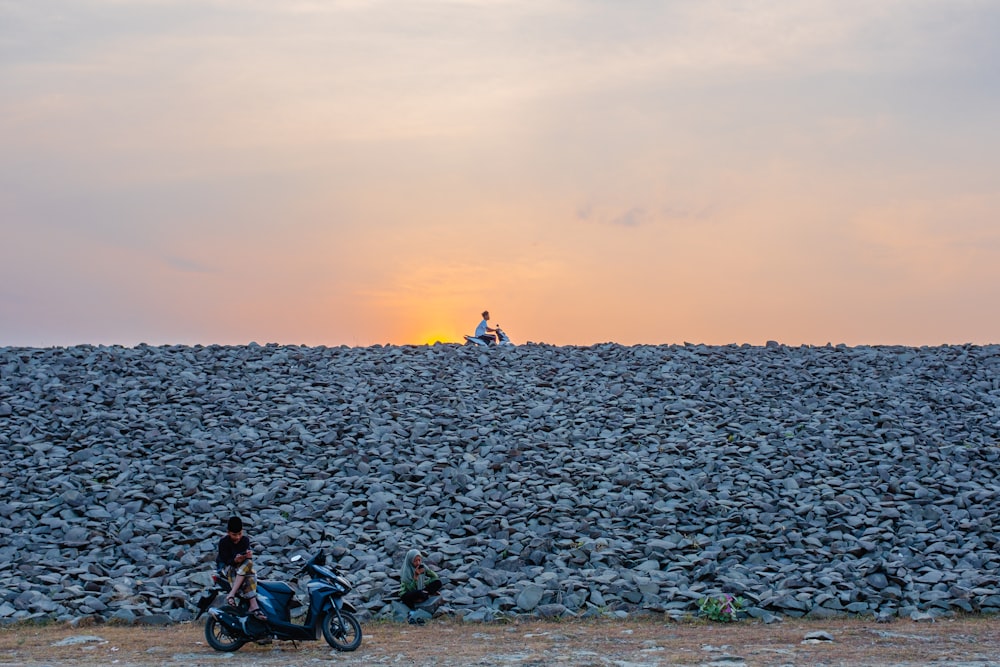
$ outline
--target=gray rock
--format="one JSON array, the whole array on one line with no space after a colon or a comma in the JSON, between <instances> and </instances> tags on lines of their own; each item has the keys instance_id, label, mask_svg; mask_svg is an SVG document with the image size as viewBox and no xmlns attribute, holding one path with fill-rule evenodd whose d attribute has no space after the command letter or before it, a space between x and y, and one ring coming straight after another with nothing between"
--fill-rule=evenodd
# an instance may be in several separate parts
<instances>
[{"instance_id":1,"label":"gray rock","mask_svg":"<svg viewBox=\"0 0 1000 667\"><path fill-rule=\"evenodd\" d=\"M137 620L137 616L131 608L125 607L119 607L110 615L110 620L128 625L134 624Z\"/></svg>"},{"instance_id":2,"label":"gray rock","mask_svg":"<svg viewBox=\"0 0 1000 667\"><path fill-rule=\"evenodd\" d=\"M537 605L537 613L540 618L557 618L570 615L570 613L566 606L556 603Z\"/></svg>"},{"instance_id":3,"label":"gray rock","mask_svg":"<svg viewBox=\"0 0 1000 667\"><path fill-rule=\"evenodd\" d=\"M523 588L516 598L517 607L524 611L529 612L533 610L538 606L542 599L545 591L542 587L533 584L529 584Z\"/></svg>"},{"instance_id":4,"label":"gray rock","mask_svg":"<svg viewBox=\"0 0 1000 667\"><path fill-rule=\"evenodd\" d=\"M107 643L107 640L99 636L91 635L75 635L73 636L67 637L53 643L52 646L57 646L61 647L66 646L70 646L93 643Z\"/></svg>"},{"instance_id":5,"label":"gray rock","mask_svg":"<svg viewBox=\"0 0 1000 667\"><path fill-rule=\"evenodd\" d=\"M531 344L484 354L459 346L340 348L276 346L0 348L0 442L7 458L0 470L0 619L4 621L90 617L181 622L191 615L190 595L206 586L225 519L232 511L246 516L262 577L287 581L292 553L311 553L324 530L333 530L340 565L355 587L350 596L364 619L392 617L400 560L410 546L421 548L446 583L441 612L483 621L510 614L542 615L561 606L571 613L624 616L654 612L679 618L695 613L701 598L742 595L748 616L773 621L788 616L853 614L924 619L963 613L1000 613L993 521L1000 507L994 472L1000 460L996 396L1000 346L790 347L774 342L763 347L694 345L558 347Z\"/></svg>"}]
</instances>

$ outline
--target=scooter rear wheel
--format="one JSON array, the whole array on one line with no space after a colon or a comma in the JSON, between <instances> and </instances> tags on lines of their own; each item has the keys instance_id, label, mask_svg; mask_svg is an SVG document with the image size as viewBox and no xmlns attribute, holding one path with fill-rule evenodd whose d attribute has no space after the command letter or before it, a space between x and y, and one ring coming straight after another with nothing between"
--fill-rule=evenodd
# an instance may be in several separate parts
<instances>
[{"instance_id":1,"label":"scooter rear wheel","mask_svg":"<svg viewBox=\"0 0 1000 667\"><path fill-rule=\"evenodd\" d=\"M328 644L335 649L342 652L354 651L360 646L362 639L362 630L359 622L351 613L341 610L339 618L336 610L332 610L323 618L322 629L324 637ZM339 622L342 617L343 623Z\"/></svg>"},{"instance_id":2,"label":"scooter rear wheel","mask_svg":"<svg viewBox=\"0 0 1000 667\"><path fill-rule=\"evenodd\" d=\"M205 626L205 635L207 643L215 650L223 652L232 652L237 650L245 644L248 640L231 636L228 629L214 618L210 616L206 621Z\"/></svg>"}]
</instances>

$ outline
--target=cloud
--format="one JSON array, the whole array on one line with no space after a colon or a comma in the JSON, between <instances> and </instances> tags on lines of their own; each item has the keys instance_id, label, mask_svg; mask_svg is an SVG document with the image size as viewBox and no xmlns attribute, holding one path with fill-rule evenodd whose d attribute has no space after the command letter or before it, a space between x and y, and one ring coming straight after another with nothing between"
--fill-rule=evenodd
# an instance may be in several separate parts
<instances>
[{"instance_id":1,"label":"cloud","mask_svg":"<svg viewBox=\"0 0 1000 667\"><path fill-rule=\"evenodd\" d=\"M613 212L599 211L592 205L585 205L577 208L577 218L582 221L594 223L600 225L606 225L622 227L637 227L644 224L648 224L654 221L643 206L634 206L624 210L618 209Z\"/></svg>"},{"instance_id":2,"label":"cloud","mask_svg":"<svg viewBox=\"0 0 1000 667\"><path fill-rule=\"evenodd\" d=\"M173 268L186 273L201 273L206 274L215 273L215 270L200 263L189 259L173 256L168 256L164 258L167 264Z\"/></svg>"},{"instance_id":3,"label":"cloud","mask_svg":"<svg viewBox=\"0 0 1000 667\"><path fill-rule=\"evenodd\" d=\"M694 207L674 204L669 204L651 207L639 205L623 208L606 207L601 209L592 204L585 204L578 207L575 214L577 220L602 226L634 228L671 224L688 224L711 220L711 206Z\"/></svg>"},{"instance_id":4,"label":"cloud","mask_svg":"<svg viewBox=\"0 0 1000 667\"><path fill-rule=\"evenodd\" d=\"M620 215L611 219L609 223L616 226L631 227L636 227L650 219L644 208L634 207Z\"/></svg>"}]
</instances>

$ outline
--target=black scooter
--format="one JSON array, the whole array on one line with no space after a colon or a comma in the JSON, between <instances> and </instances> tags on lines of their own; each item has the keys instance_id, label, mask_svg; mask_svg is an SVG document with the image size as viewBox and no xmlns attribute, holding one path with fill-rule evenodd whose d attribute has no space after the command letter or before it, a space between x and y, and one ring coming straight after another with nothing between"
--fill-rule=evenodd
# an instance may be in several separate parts
<instances>
[{"instance_id":1,"label":"black scooter","mask_svg":"<svg viewBox=\"0 0 1000 667\"><path fill-rule=\"evenodd\" d=\"M309 604L302 626L291 622L291 609L300 605L291 586L283 582L257 581L257 600L267 618L263 621L250 614L247 601L237 595L237 605L211 606L219 594L227 595L231 586L220 573L213 574L213 586L197 603L198 613L196 619L206 612L205 635L208 644L217 651L232 652L252 641L265 643L269 640L308 641L316 640L321 632L328 644L338 651L355 651L362 641L362 629L355 615L357 609L343 598L353 587L333 566L327 566L325 553L321 549L296 573L308 572L312 577L306 586ZM303 556L292 557L292 562L299 562Z\"/></svg>"}]
</instances>

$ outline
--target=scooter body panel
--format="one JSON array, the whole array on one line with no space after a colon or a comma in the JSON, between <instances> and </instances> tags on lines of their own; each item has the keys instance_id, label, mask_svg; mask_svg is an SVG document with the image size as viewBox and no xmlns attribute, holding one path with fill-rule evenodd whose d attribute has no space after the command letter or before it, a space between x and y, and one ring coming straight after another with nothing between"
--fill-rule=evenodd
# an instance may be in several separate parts
<instances>
[{"instance_id":1,"label":"scooter body panel","mask_svg":"<svg viewBox=\"0 0 1000 667\"><path fill-rule=\"evenodd\" d=\"M317 580L308 582L307 587L309 594L309 610L305 621L305 625L310 626L315 626L335 604L342 599L339 597L335 597L338 593L342 594L337 587L325 581ZM334 600L333 604L330 600Z\"/></svg>"},{"instance_id":2,"label":"scooter body panel","mask_svg":"<svg viewBox=\"0 0 1000 667\"><path fill-rule=\"evenodd\" d=\"M268 624L249 615L235 613L227 608L210 607L207 612L230 632L234 637L243 636L252 640L265 637L269 635Z\"/></svg>"},{"instance_id":3,"label":"scooter body panel","mask_svg":"<svg viewBox=\"0 0 1000 667\"><path fill-rule=\"evenodd\" d=\"M288 584L281 582L267 582L263 581L258 583L257 595L259 604L269 618L285 622L290 622L291 616L291 605L294 598L294 591Z\"/></svg>"},{"instance_id":4,"label":"scooter body panel","mask_svg":"<svg viewBox=\"0 0 1000 667\"><path fill-rule=\"evenodd\" d=\"M280 640L313 641L317 639L318 635L316 627L305 625L301 626L293 623L269 619L267 623L272 636Z\"/></svg>"}]
</instances>

